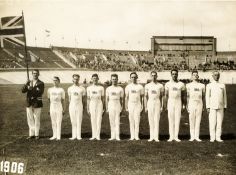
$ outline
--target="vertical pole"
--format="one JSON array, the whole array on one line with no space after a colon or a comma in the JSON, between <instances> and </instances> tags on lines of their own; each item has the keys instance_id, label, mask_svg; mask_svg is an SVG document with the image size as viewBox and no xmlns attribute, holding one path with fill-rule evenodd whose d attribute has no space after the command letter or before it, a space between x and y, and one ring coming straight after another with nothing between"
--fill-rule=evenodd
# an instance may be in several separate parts
<instances>
[{"instance_id":1,"label":"vertical pole","mask_svg":"<svg viewBox=\"0 0 236 175\"><path fill-rule=\"evenodd\" d=\"M26 38L25 29L24 14L22 10L23 27L24 36L25 46L25 58L27 73L27 79L29 82L29 69L27 55L28 57L27 51L27 47Z\"/></svg>"}]
</instances>

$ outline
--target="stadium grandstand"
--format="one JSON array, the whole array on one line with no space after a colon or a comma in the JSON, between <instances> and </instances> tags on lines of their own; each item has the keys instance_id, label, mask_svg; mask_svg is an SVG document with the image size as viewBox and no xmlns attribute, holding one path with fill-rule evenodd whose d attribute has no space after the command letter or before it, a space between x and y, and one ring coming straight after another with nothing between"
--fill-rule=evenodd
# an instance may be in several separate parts
<instances>
[{"instance_id":1,"label":"stadium grandstand","mask_svg":"<svg viewBox=\"0 0 236 175\"><path fill-rule=\"evenodd\" d=\"M193 69L206 70L216 69L229 70L235 70L236 68L235 61L236 63L236 52L217 52L216 47L216 38L209 36L198 36L190 37L186 36L182 37L178 36L153 36L151 39L151 51L114 50L96 49L80 48L58 47L45 48L39 47L28 47L28 56L27 56L30 68L48 69L69 69L92 70L124 71L140 71L159 70L157 71L169 70L174 67L180 70L189 70ZM5 46L0 48L0 70L15 69L22 69L26 68L25 57L25 52L24 48L8 46L6 43Z\"/></svg>"}]
</instances>

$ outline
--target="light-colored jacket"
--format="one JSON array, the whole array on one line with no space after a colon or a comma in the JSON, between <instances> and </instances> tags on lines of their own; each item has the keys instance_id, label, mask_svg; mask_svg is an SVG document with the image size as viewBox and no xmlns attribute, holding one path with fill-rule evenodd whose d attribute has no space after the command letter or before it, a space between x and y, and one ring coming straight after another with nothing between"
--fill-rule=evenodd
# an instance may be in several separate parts
<instances>
[{"instance_id":1,"label":"light-colored jacket","mask_svg":"<svg viewBox=\"0 0 236 175\"><path fill-rule=\"evenodd\" d=\"M206 87L206 108L215 109L220 109L227 108L227 98L225 85L221 83L214 81L213 82L208 84Z\"/></svg>"}]
</instances>

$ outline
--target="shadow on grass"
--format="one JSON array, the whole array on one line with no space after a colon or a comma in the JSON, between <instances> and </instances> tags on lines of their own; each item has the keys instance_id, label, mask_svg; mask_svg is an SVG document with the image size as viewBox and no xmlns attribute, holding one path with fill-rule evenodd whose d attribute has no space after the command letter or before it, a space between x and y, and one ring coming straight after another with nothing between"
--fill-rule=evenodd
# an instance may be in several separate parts
<instances>
[{"instance_id":1,"label":"shadow on grass","mask_svg":"<svg viewBox=\"0 0 236 175\"><path fill-rule=\"evenodd\" d=\"M236 136L232 133L227 133L229 134L225 134L220 137L224 140L232 140L236 139ZM120 134L120 138L121 140L125 140L130 138L130 135L128 134ZM110 134L103 133L102 132L100 136L102 140L103 139L108 139L110 138ZM147 140L151 137L149 135L139 134L141 140ZM91 138L91 133L87 133L89 132L85 133L82 133L82 138L87 139ZM190 138L190 136L188 135L179 135L179 139L184 140L189 140ZM169 139L169 135L160 135L159 138L161 140L167 140ZM208 135L200 135L200 139L207 140L211 139L210 138L210 136ZM64 139L71 138L71 134L62 134L61 138ZM43 139L49 138L52 136L50 135L43 135L39 137Z\"/></svg>"}]
</instances>

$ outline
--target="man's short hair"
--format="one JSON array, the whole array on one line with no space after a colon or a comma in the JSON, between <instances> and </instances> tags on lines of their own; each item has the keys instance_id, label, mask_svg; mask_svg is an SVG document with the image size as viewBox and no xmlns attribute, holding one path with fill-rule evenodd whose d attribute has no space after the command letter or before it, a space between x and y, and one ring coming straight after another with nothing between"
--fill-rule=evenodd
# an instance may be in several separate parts
<instances>
[{"instance_id":1,"label":"man's short hair","mask_svg":"<svg viewBox=\"0 0 236 175\"><path fill-rule=\"evenodd\" d=\"M157 72L155 71L151 71L151 73L149 74L155 73L157 76Z\"/></svg>"},{"instance_id":2,"label":"man's short hair","mask_svg":"<svg viewBox=\"0 0 236 175\"><path fill-rule=\"evenodd\" d=\"M39 75L39 69L34 69L33 68L32 73L34 72L37 72Z\"/></svg>"},{"instance_id":3,"label":"man's short hair","mask_svg":"<svg viewBox=\"0 0 236 175\"><path fill-rule=\"evenodd\" d=\"M116 74L111 74L111 78L114 77L116 77L118 80L118 75Z\"/></svg>"},{"instance_id":4,"label":"man's short hair","mask_svg":"<svg viewBox=\"0 0 236 175\"><path fill-rule=\"evenodd\" d=\"M198 75L198 71L197 70L193 70L192 73L193 75L193 73L197 73Z\"/></svg>"},{"instance_id":5,"label":"man's short hair","mask_svg":"<svg viewBox=\"0 0 236 175\"><path fill-rule=\"evenodd\" d=\"M138 76L136 72L131 72L130 74L130 78L133 74L136 75L137 78Z\"/></svg>"},{"instance_id":6,"label":"man's short hair","mask_svg":"<svg viewBox=\"0 0 236 175\"><path fill-rule=\"evenodd\" d=\"M76 77L80 78L80 75L78 74L74 74L73 73L72 78Z\"/></svg>"},{"instance_id":7,"label":"man's short hair","mask_svg":"<svg viewBox=\"0 0 236 175\"><path fill-rule=\"evenodd\" d=\"M174 73L174 71L178 73L178 69L175 68L171 70L171 75L172 73L173 71Z\"/></svg>"},{"instance_id":8,"label":"man's short hair","mask_svg":"<svg viewBox=\"0 0 236 175\"><path fill-rule=\"evenodd\" d=\"M218 70L215 70L212 72L212 75L215 73L221 74L220 73Z\"/></svg>"},{"instance_id":9,"label":"man's short hair","mask_svg":"<svg viewBox=\"0 0 236 175\"><path fill-rule=\"evenodd\" d=\"M58 80L60 83L60 78L58 76L54 76L53 79Z\"/></svg>"},{"instance_id":10,"label":"man's short hair","mask_svg":"<svg viewBox=\"0 0 236 175\"><path fill-rule=\"evenodd\" d=\"M95 77L99 78L98 75L99 74L94 73L96 74L92 74L92 78Z\"/></svg>"}]
</instances>

